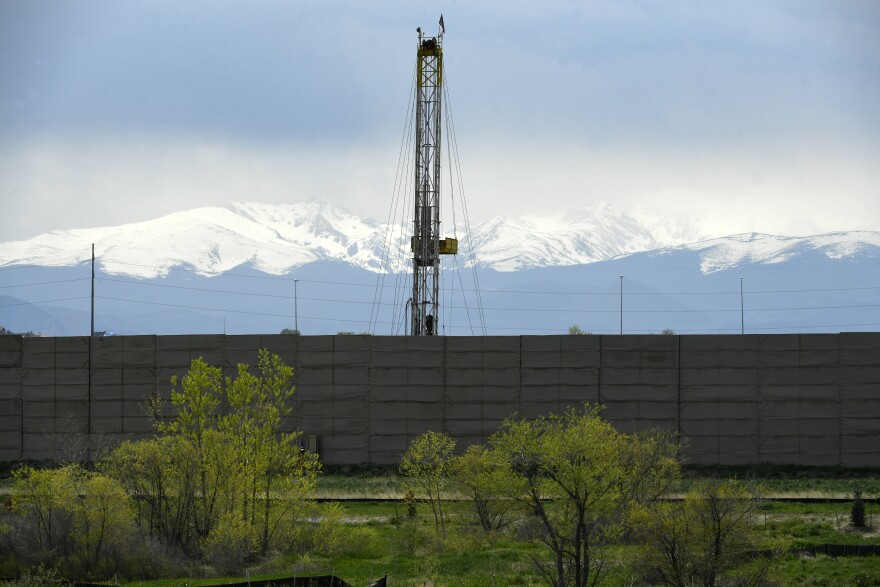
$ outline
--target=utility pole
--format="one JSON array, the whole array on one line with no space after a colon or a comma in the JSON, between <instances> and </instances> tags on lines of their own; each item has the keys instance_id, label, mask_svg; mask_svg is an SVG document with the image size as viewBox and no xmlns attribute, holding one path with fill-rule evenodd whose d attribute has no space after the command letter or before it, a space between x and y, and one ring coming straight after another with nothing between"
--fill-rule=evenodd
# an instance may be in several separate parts
<instances>
[{"instance_id":1,"label":"utility pole","mask_svg":"<svg viewBox=\"0 0 880 587\"><path fill-rule=\"evenodd\" d=\"M93 342L95 330L94 325L94 302L95 280L95 264L94 243L92 243L91 268L91 307L90 316L91 314L89 340L88 347L89 351L88 370L88 386L87 409L87 428L88 458L91 459L91 438L92 426L91 428L92 386Z\"/></svg>"},{"instance_id":2,"label":"utility pole","mask_svg":"<svg viewBox=\"0 0 880 587\"><path fill-rule=\"evenodd\" d=\"M295 297L294 295L295 303L295 330L297 334L300 334L298 326L298 303L297 284L298 280L294 278L294 283Z\"/></svg>"},{"instance_id":3,"label":"utility pole","mask_svg":"<svg viewBox=\"0 0 880 587\"><path fill-rule=\"evenodd\" d=\"M90 326L90 337L93 337L95 332L94 323L94 305L95 283L95 256L94 247L96 246L92 242L91 261L91 309L90 313L91 317Z\"/></svg>"},{"instance_id":4,"label":"utility pole","mask_svg":"<svg viewBox=\"0 0 880 587\"><path fill-rule=\"evenodd\" d=\"M741 334L744 334L744 305L743 282L743 277L740 277L741 311Z\"/></svg>"},{"instance_id":5,"label":"utility pole","mask_svg":"<svg viewBox=\"0 0 880 587\"><path fill-rule=\"evenodd\" d=\"M413 257L413 292L410 306L411 322L410 334L415 336L436 335L439 323L439 289L440 255L457 253L457 239L440 239L441 120L442 78L443 61L442 40L445 29L441 16L440 27L437 36L428 37L418 27L417 72L415 129L416 133L414 213L411 246Z\"/></svg>"},{"instance_id":6,"label":"utility pole","mask_svg":"<svg viewBox=\"0 0 880 587\"><path fill-rule=\"evenodd\" d=\"M624 334L623 333L623 279L623 275L619 275L620 283L620 335Z\"/></svg>"}]
</instances>

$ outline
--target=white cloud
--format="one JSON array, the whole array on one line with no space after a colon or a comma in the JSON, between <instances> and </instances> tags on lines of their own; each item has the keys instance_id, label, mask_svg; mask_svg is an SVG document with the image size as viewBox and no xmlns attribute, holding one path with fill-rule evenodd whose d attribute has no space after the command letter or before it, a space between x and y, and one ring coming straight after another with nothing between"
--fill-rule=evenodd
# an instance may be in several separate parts
<instances>
[{"instance_id":1,"label":"white cloud","mask_svg":"<svg viewBox=\"0 0 880 587\"><path fill-rule=\"evenodd\" d=\"M460 145L465 193L473 222L493 216L548 215L567 207L588 206L605 200L618 209L631 212L668 242L688 235L714 236L751 231L803 236L832 230L880 229L880 198L875 197L880 171L872 162L880 159L880 149L872 145L794 144L689 151L650 146L602 148L549 139L542 141L482 140ZM202 205L222 205L231 200L293 202L314 198L325 198L360 214L384 221L391 203L398 146L389 144L354 147L347 145L250 145L175 136L132 137L121 136L98 139L36 141L0 151L1 190L5 213L0 218L0 233L5 241L27 238L49 230L111 225L142 220ZM448 195L448 173L442 178ZM452 222L447 204L445 221ZM666 219L675 216L676 227Z\"/></svg>"}]
</instances>

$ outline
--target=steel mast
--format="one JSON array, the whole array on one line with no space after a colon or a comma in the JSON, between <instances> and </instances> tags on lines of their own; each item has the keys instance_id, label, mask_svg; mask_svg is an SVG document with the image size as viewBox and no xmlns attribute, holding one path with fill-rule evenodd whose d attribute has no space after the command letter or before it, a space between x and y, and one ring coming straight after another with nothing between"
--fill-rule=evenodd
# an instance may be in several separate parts
<instances>
[{"instance_id":1,"label":"steel mast","mask_svg":"<svg viewBox=\"0 0 880 587\"><path fill-rule=\"evenodd\" d=\"M442 42L444 24L441 16L439 34L435 37L428 37L418 28L419 41L417 55L416 113L415 194L413 228L411 247L413 254L413 287L411 306L411 336L436 335L438 331L440 255L457 253L457 239L440 239L441 118L442 77L443 73Z\"/></svg>"}]
</instances>

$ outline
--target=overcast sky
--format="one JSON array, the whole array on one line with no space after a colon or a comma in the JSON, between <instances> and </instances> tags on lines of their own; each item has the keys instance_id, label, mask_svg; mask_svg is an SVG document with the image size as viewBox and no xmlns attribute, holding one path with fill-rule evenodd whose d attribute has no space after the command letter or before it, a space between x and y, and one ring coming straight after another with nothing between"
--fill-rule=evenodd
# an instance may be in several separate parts
<instances>
[{"instance_id":1,"label":"overcast sky","mask_svg":"<svg viewBox=\"0 0 880 587\"><path fill-rule=\"evenodd\" d=\"M880 229L880 2L875 0L595 1L352 1L0 0L0 242L28 238L46 231L141 221L178 210L239 200L285 203L323 197L357 213L384 220L389 206L415 61L416 27L435 32L441 11L446 24L445 63L467 197L474 221L494 216L547 215L564 208L607 202L650 223L671 214L692 220L707 236L752 231L802 235L837 230Z\"/></svg>"}]
</instances>

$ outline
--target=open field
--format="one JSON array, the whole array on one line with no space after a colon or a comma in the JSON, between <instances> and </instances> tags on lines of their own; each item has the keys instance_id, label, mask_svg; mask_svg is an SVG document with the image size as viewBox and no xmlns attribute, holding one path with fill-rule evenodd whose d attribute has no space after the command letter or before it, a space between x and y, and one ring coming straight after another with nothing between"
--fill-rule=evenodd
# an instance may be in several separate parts
<instances>
[{"instance_id":1,"label":"open field","mask_svg":"<svg viewBox=\"0 0 880 587\"><path fill-rule=\"evenodd\" d=\"M685 492L699 480L736 478L758 488L762 496L771 499L851 499L855 490L861 490L866 498L880 499L880 470L859 470L812 468L760 467L691 467L685 470L683 478L671 491L671 495L679 495ZM364 472L344 474L337 472L324 473L320 476L314 497L318 499L342 500L349 499L402 499L406 488L406 480L391 468L376 473Z\"/></svg>"},{"instance_id":2,"label":"open field","mask_svg":"<svg viewBox=\"0 0 880 587\"><path fill-rule=\"evenodd\" d=\"M443 585L469 587L544 584L531 559L547 557L547 551L540 545L530 540L521 527L488 537L472 523L469 501L456 499L445 501L451 527L442 538L434 532L429 507L419 502L415 518L408 518L404 504L400 500L407 488L406 479L387 470L381 473L329 474L321 475L315 497L325 503L336 504L342 524L338 542L330 552L305 555L275 555L248 570L251 580L299 575L332 573L359 587L387 574L390 586ZM880 585L880 556L850 557L810 556L799 550L826 543L841 544L880 545L880 473L867 471L836 476L836 471L813 470L779 473L754 471L732 476L730 471L689 471L673 491L674 497L701 478L737 476L765 489L768 498L759 506L755 521L758 534L766 538L789 536L792 552L772 562L768 576L771 585ZM614 586L638 584L639 576L632 566L639 553L640 546L626 544L606 549L610 569L604 584ZM852 489L860 488L869 500L865 512L870 530L857 532L848 527ZM123 583L133 586L211 585L221 583L221 578L198 578L206 569L193 567L192 577ZM803 498L823 498L827 501L788 501ZM246 576L228 577L229 582L246 580ZM4 482L7 492L12 488Z\"/></svg>"}]
</instances>

